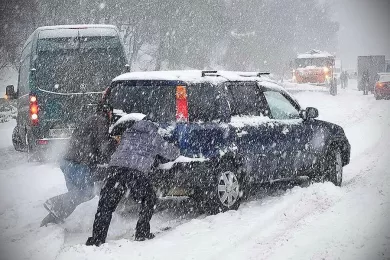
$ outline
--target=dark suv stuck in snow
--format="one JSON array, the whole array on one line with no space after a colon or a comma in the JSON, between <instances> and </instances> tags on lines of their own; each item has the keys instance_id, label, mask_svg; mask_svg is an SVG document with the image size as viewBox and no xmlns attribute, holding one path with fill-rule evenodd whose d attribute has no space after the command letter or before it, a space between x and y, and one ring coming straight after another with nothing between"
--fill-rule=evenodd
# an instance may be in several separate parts
<instances>
[{"instance_id":1,"label":"dark suv stuck in snow","mask_svg":"<svg viewBox=\"0 0 390 260\"><path fill-rule=\"evenodd\" d=\"M144 114L159 125L161 133L165 139L176 144L180 148L181 156L174 162L162 162L151 174L158 189L165 195L186 195L192 197L212 212L218 212L238 208L242 198L246 196L249 188L264 183L276 181L293 181L303 176L322 181L330 181L340 187L342 180L342 169L350 161L350 145L341 126L315 119L318 115L318 110L309 106L303 111L297 101L278 85L260 73L211 71L161 71L159 72L137 72L127 73L117 77L106 91L103 99L114 107L114 113L117 119L112 128L112 135L120 135L122 129L141 118L140 114Z\"/></svg>"}]
</instances>

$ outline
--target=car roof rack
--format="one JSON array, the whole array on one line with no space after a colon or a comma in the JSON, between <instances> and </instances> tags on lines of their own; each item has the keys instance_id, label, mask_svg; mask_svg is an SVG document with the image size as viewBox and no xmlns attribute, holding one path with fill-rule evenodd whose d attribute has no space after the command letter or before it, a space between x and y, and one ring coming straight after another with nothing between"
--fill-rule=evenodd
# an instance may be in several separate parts
<instances>
[{"instance_id":1,"label":"car roof rack","mask_svg":"<svg viewBox=\"0 0 390 260\"><path fill-rule=\"evenodd\" d=\"M263 75L268 75L271 73L269 72L238 72L237 74L242 77L261 77Z\"/></svg>"},{"instance_id":2,"label":"car roof rack","mask_svg":"<svg viewBox=\"0 0 390 260\"><path fill-rule=\"evenodd\" d=\"M201 76L203 77L208 76L214 76L218 77L222 75L216 74L219 72L215 70L205 70L201 72Z\"/></svg>"}]
</instances>

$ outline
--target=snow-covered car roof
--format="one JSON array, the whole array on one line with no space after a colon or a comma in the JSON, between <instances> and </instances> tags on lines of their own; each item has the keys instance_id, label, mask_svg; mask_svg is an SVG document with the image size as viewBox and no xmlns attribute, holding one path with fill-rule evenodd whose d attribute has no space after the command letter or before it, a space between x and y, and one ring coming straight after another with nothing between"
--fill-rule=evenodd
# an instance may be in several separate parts
<instances>
[{"instance_id":1,"label":"snow-covered car roof","mask_svg":"<svg viewBox=\"0 0 390 260\"><path fill-rule=\"evenodd\" d=\"M118 36L118 33L116 27L112 25L96 24L82 24L78 25L68 25L48 26L40 27L35 31L39 32L39 38L42 39L48 38L69 37L75 37L79 35L79 34L85 37L98 36Z\"/></svg>"},{"instance_id":2,"label":"snow-covered car roof","mask_svg":"<svg viewBox=\"0 0 390 260\"><path fill-rule=\"evenodd\" d=\"M282 86L279 86L277 82L269 78L265 75L261 75L257 72L249 72L227 71L218 71L210 72L198 70L179 70L175 71L155 71L135 72L131 72L120 75L112 80L114 82L119 81L142 80L150 80L173 81L193 82L195 83L210 82L216 84L231 81L257 81L261 85L268 88L272 88L278 90L283 90Z\"/></svg>"},{"instance_id":3,"label":"snow-covered car roof","mask_svg":"<svg viewBox=\"0 0 390 260\"><path fill-rule=\"evenodd\" d=\"M37 30L46 30L63 29L76 29L95 28L111 28L116 29L117 27L113 25L103 24L76 24L72 25L64 25L46 26L38 27Z\"/></svg>"},{"instance_id":4,"label":"snow-covered car roof","mask_svg":"<svg viewBox=\"0 0 390 260\"><path fill-rule=\"evenodd\" d=\"M320 58L333 57L335 56L325 51L316 50L312 50L310 51L302 54L298 54L297 57L298 59L309 58Z\"/></svg>"},{"instance_id":5,"label":"snow-covered car roof","mask_svg":"<svg viewBox=\"0 0 390 260\"><path fill-rule=\"evenodd\" d=\"M378 81L381 82L390 82L390 73L378 73L380 77Z\"/></svg>"}]
</instances>

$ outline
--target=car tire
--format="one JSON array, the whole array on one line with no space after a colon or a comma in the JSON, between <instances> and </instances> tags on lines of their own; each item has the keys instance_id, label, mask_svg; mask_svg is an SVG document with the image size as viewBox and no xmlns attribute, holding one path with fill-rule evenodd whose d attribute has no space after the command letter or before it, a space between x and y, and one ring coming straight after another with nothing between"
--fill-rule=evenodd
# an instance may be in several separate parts
<instances>
[{"instance_id":1,"label":"car tire","mask_svg":"<svg viewBox=\"0 0 390 260\"><path fill-rule=\"evenodd\" d=\"M328 150L325 161L323 175L323 180L332 182L335 186L341 186L342 182L343 172L342 157L340 148L334 145L331 145Z\"/></svg>"},{"instance_id":2,"label":"car tire","mask_svg":"<svg viewBox=\"0 0 390 260\"><path fill-rule=\"evenodd\" d=\"M244 175L241 171L239 166L234 163L234 159L224 159L213 165L213 176L211 181L205 189L201 189L201 192L197 191L195 197L200 209L210 214L216 214L230 210L236 210L239 208L244 192Z\"/></svg>"},{"instance_id":3,"label":"car tire","mask_svg":"<svg viewBox=\"0 0 390 260\"><path fill-rule=\"evenodd\" d=\"M382 98L375 90L374 95L375 99L377 100L381 100Z\"/></svg>"}]
</instances>

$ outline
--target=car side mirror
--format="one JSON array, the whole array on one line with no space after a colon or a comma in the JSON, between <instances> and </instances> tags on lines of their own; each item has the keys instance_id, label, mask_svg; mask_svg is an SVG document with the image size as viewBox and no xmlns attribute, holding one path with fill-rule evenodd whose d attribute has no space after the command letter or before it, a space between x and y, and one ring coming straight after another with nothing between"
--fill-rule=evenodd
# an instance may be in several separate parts
<instances>
[{"instance_id":1,"label":"car side mirror","mask_svg":"<svg viewBox=\"0 0 390 260\"><path fill-rule=\"evenodd\" d=\"M10 100L15 99L16 99L17 95L17 92L16 94L15 89L13 85L8 85L6 88L5 98Z\"/></svg>"},{"instance_id":2,"label":"car side mirror","mask_svg":"<svg viewBox=\"0 0 390 260\"><path fill-rule=\"evenodd\" d=\"M309 118L317 118L319 115L318 109L317 109L313 107L307 107L306 110L306 117Z\"/></svg>"},{"instance_id":3,"label":"car side mirror","mask_svg":"<svg viewBox=\"0 0 390 260\"><path fill-rule=\"evenodd\" d=\"M300 117L305 120L312 118L317 118L319 114L318 109L317 109L313 107L308 107L304 110L301 110L300 113Z\"/></svg>"}]
</instances>

